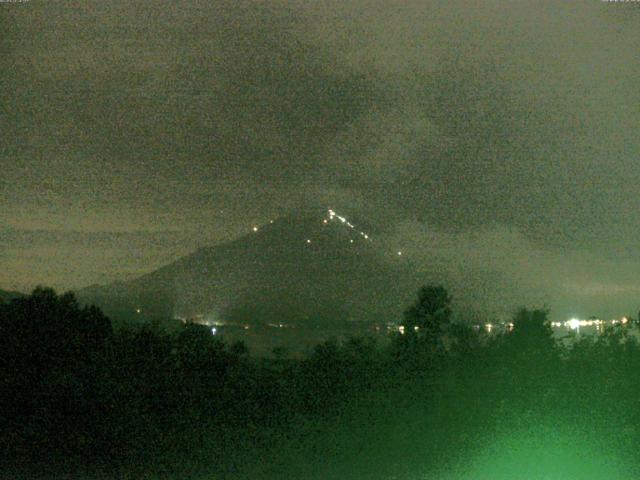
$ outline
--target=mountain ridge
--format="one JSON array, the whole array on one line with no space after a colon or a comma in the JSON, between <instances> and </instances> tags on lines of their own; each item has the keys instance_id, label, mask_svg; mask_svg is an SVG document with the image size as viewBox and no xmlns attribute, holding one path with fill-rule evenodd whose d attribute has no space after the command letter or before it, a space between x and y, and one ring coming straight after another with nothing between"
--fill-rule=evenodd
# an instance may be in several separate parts
<instances>
[{"instance_id":1,"label":"mountain ridge","mask_svg":"<svg viewBox=\"0 0 640 480\"><path fill-rule=\"evenodd\" d=\"M130 281L88 287L77 292L80 302L97 304L108 314L133 318L143 317L204 318L208 321L251 323L350 320L376 321L398 315L407 298L403 286L409 277L401 261L382 258L388 253L368 234L331 209L320 212L290 214L253 227L248 234L218 245L202 247L179 259Z\"/></svg>"}]
</instances>

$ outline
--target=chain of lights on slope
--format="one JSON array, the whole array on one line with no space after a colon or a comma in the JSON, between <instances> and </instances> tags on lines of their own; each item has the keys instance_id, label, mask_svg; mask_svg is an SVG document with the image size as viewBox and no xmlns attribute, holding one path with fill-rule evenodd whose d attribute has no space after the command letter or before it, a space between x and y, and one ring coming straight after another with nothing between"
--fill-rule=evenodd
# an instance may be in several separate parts
<instances>
[{"instance_id":1,"label":"chain of lights on slope","mask_svg":"<svg viewBox=\"0 0 640 480\"><path fill-rule=\"evenodd\" d=\"M357 231L355 225L348 221L346 217L340 215L335 211L332 208L327 209L328 217L323 219L323 223L326 224L337 220L352 230ZM363 231L360 231L359 234L364 240L369 241L373 241L369 234ZM255 225L252 228L253 232L258 232L259 227ZM311 245L312 239L308 238L304 242ZM398 256L402 256L403 252L399 249L396 253ZM355 241L352 237L349 243L354 243ZM274 224L274 220L270 220L270 224Z\"/></svg>"},{"instance_id":2,"label":"chain of lights on slope","mask_svg":"<svg viewBox=\"0 0 640 480\"><path fill-rule=\"evenodd\" d=\"M334 210L328 209L329 218L322 220L325 224L336 219L351 229L355 230L355 226L349 222L346 218L342 216L337 214ZM367 233L360 231L359 233L363 239L368 241L372 241L371 237ZM398 256L402 256L402 251L398 249L397 254ZM349 242L354 243L353 238Z\"/></svg>"}]
</instances>

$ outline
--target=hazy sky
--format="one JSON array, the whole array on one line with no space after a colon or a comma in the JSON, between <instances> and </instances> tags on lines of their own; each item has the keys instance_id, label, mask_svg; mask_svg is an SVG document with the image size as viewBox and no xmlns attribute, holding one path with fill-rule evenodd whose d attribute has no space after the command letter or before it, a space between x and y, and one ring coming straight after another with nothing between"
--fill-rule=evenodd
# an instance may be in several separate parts
<instances>
[{"instance_id":1,"label":"hazy sky","mask_svg":"<svg viewBox=\"0 0 640 480\"><path fill-rule=\"evenodd\" d=\"M0 4L0 288L29 288L41 282L62 289L135 276L175 259L197 247L233 238L259 223L301 205L321 203L385 226L385 235L404 249L426 273L443 278L458 297L489 306L548 303L556 315L608 315L636 312L640 306L640 160L640 60L637 43L640 33L640 3L573 2L281 1L28 2Z\"/></svg>"}]
</instances>

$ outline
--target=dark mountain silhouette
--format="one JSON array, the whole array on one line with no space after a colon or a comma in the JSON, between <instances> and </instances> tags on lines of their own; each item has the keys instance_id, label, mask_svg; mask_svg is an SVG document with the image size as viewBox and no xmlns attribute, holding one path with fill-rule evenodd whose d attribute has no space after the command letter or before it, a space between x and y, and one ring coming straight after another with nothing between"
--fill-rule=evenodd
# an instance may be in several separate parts
<instances>
[{"instance_id":1,"label":"dark mountain silhouette","mask_svg":"<svg viewBox=\"0 0 640 480\"><path fill-rule=\"evenodd\" d=\"M155 271L130 281L86 288L77 293L83 303L94 303L115 318L191 317L200 316L211 321L221 320L240 323L343 322L348 320L381 321L399 318L402 310L415 290L415 283L402 259L336 212L321 210L276 219L233 241L216 246L203 248Z\"/></svg>"}]
</instances>

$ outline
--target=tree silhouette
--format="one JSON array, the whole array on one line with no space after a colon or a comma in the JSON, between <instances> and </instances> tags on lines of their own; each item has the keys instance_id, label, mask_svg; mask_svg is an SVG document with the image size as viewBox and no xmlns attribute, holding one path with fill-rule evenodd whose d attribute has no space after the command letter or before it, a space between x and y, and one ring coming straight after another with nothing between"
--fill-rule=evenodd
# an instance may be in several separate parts
<instances>
[{"instance_id":1,"label":"tree silhouette","mask_svg":"<svg viewBox=\"0 0 640 480\"><path fill-rule=\"evenodd\" d=\"M549 311L546 308L530 310L524 307L520 307L514 316L513 321L514 327L511 336L514 343L517 343L520 348L540 350L548 350L552 349L555 343L553 339L553 332L548 320Z\"/></svg>"},{"instance_id":2,"label":"tree silhouette","mask_svg":"<svg viewBox=\"0 0 640 480\"><path fill-rule=\"evenodd\" d=\"M6 344L2 356L5 364L8 368L12 365L26 373L30 372L35 375L41 375L53 368L63 367L84 361L96 351L104 347L106 341L112 333L111 321L96 307L80 307L73 293L57 295L53 289L38 287L27 297L14 299L0 308L0 336Z\"/></svg>"},{"instance_id":3,"label":"tree silhouette","mask_svg":"<svg viewBox=\"0 0 640 480\"><path fill-rule=\"evenodd\" d=\"M450 321L451 317L451 311L450 304L452 300L447 291L443 286L424 286L419 289L417 299L415 303L405 311L402 325L409 336L416 332L423 338L431 342L435 342L441 337Z\"/></svg>"}]
</instances>

